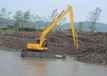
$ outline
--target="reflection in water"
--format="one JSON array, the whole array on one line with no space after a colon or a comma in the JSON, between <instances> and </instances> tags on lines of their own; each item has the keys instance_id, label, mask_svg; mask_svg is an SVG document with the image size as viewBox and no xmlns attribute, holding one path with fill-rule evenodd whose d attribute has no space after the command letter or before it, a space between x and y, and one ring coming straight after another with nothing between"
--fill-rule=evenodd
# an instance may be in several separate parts
<instances>
[{"instance_id":1,"label":"reflection in water","mask_svg":"<svg viewBox=\"0 0 107 76\"><path fill-rule=\"evenodd\" d=\"M46 69L47 65L46 66L46 61L42 59L36 60L37 61L32 60L32 57L31 60L25 60L27 66L31 66L26 69L32 69L35 71L35 75L39 76L43 76L47 74L44 73L46 73ZM28 70L30 71L32 70Z\"/></svg>"},{"instance_id":2,"label":"reflection in water","mask_svg":"<svg viewBox=\"0 0 107 76\"><path fill-rule=\"evenodd\" d=\"M67 58L66 60L57 59L37 58L21 58L20 56L20 52L12 52L4 51L0 51L0 76L107 76L107 67L105 66L97 65L87 64L75 61L68 57Z\"/></svg>"},{"instance_id":3,"label":"reflection in water","mask_svg":"<svg viewBox=\"0 0 107 76\"><path fill-rule=\"evenodd\" d=\"M75 63L77 62L73 63L73 69L72 73L73 75L71 76L78 76L77 73L78 73L78 69L79 67L77 63Z\"/></svg>"}]
</instances>

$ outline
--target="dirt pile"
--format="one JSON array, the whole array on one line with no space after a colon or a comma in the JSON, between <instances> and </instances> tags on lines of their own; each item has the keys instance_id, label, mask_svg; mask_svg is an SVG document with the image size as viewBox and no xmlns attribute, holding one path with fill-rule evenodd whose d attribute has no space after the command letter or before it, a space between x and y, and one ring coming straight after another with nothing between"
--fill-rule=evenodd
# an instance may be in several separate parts
<instances>
[{"instance_id":1,"label":"dirt pile","mask_svg":"<svg viewBox=\"0 0 107 76\"><path fill-rule=\"evenodd\" d=\"M48 46L49 50L48 51L56 52L60 52L68 55L71 55L77 60L85 62L92 63L107 64L107 33L78 33L79 47L78 49L75 49L75 47L73 43L73 40L71 36L71 32L52 32L47 35L48 41ZM29 42L34 43L36 39L34 38L39 38L39 34L40 36L41 32L17 32L15 33L8 34L6 33L0 33L0 46L3 47L9 48L16 49L20 50L25 48L27 43Z\"/></svg>"}]
</instances>

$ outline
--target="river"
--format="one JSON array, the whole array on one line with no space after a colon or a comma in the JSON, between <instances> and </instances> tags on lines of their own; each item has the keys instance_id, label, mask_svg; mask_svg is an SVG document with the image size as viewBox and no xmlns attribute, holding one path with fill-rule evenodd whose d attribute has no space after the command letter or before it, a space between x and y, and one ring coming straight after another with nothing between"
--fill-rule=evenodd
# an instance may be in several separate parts
<instances>
[{"instance_id":1,"label":"river","mask_svg":"<svg viewBox=\"0 0 107 76\"><path fill-rule=\"evenodd\" d=\"M84 63L76 61L71 58L67 57L68 58L64 60L62 59L56 59L40 58L33 58L27 57L23 58L20 56L20 52L3 51L0 51L0 76L107 76L107 66L101 65L97 65Z\"/></svg>"}]
</instances>

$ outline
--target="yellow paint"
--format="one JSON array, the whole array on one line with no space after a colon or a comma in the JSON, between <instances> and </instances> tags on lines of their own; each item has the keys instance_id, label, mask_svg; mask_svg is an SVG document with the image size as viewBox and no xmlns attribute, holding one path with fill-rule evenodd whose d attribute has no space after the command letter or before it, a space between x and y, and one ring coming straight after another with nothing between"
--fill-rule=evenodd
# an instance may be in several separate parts
<instances>
[{"instance_id":1,"label":"yellow paint","mask_svg":"<svg viewBox=\"0 0 107 76\"><path fill-rule=\"evenodd\" d=\"M76 46L77 49L78 47L78 40L77 36L74 25L73 14L72 7L69 5L68 4L68 9L62 12L55 21L50 24L42 33L40 36L40 44L34 44L28 43L27 46L28 49L41 50L45 50L48 48L46 47L42 47L45 36L49 33L60 20L69 12L70 18L71 27L72 31L71 30L73 38L75 46Z\"/></svg>"}]
</instances>

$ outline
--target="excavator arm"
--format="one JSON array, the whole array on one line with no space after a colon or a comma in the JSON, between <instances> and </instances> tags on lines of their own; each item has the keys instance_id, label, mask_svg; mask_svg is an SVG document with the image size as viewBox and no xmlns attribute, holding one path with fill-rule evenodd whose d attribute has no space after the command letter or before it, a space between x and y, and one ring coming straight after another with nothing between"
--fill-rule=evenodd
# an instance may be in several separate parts
<instances>
[{"instance_id":1,"label":"excavator arm","mask_svg":"<svg viewBox=\"0 0 107 76\"><path fill-rule=\"evenodd\" d=\"M73 16L72 8L69 4L68 6L68 9L64 11L58 16L56 20L49 25L42 33L40 36L40 40L38 41L41 41L37 44L34 44L28 43L27 46L28 49L43 50L46 50L47 48L48 47L43 47L43 41L46 39L44 39L46 35L50 32L59 21L69 12L70 18L71 27L72 31L71 30L73 38L75 46L76 46L77 49L78 47L78 42L77 35L75 30Z\"/></svg>"}]
</instances>

